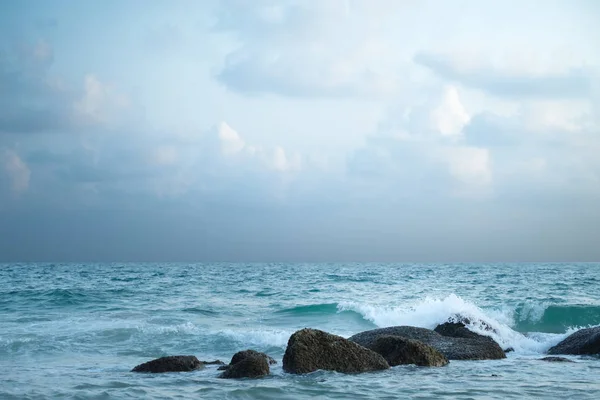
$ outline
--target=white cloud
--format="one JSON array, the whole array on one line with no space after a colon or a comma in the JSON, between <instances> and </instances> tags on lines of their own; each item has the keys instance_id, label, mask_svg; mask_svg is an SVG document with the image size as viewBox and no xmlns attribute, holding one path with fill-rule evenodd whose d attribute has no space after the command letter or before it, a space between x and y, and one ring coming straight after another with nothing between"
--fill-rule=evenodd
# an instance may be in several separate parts
<instances>
[{"instance_id":1,"label":"white cloud","mask_svg":"<svg viewBox=\"0 0 600 400\"><path fill-rule=\"evenodd\" d=\"M117 91L113 86L103 83L94 74L89 74L85 76L84 85L84 91L82 97L73 104L76 120L88 124L104 124L113 122L119 117L122 112L130 106L130 102L127 96Z\"/></svg>"},{"instance_id":2,"label":"white cloud","mask_svg":"<svg viewBox=\"0 0 600 400\"><path fill-rule=\"evenodd\" d=\"M470 117L461 102L456 88L452 86L447 86L444 91L443 99L440 105L432 111L431 116L432 121L436 129L444 136L455 136L461 134L463 127L469 122Z\"/></svg>"},{"instance_id":3,"label":"white cloud","mask_svg":"<svg viewBox=\"0 0 600 400\"><path fill-rule=\"evenodd\" d=\"M233 129L225 122L221 122L218 129L218 137L220 141L221 145L221 150L224 155L228 156L237 154L243 150L246 145L244 141L237 132Z\"/></svg>"},{"instance_id":4,"label":"white cloud","mask_svg":"<svg viewBox=\"0 0 600 400\"><path fill-rule=\"evenodd\" d=\"M524 126L529 130L536 132L551 132L560 131L566 133L580 132L589 127L589 117L591 114L591 103L588 101L555 101L547 100L545 101L535 101L524 103L522 109Z\"/></svg>"},{"instance_id":5,"label":"white cloud","mask_svg":"<svg viewBox=\"0 0 600 400\"><path fill-rule=\"evenodd\" d=\"M275 3L255 2L236 3L235 7L225 1L217 26L222 31L230 33L242 44L228 54L223 68L218 75L219 79L231 89L247 94L272 93L295 97L307 97L388 96L396 93L401 86L401 81L395 60L394 49L376 31L375 17L381 22L388 17L383 13L373 13L380 6L361 2L335 1L307 3L291 1ZM389 9L396 8L393 3L388 3Z\"/></svg>"},{"instance_id":6,"label":"white cloud","mask_svg":"<svg viewBox=\"0 0 600 400\"><path fill-rule=\"evenodd\" d=\"M290 158L286 154L284 149L277 145L273 153L272 164L271 164L274 169L281 172L288 172L300 170L301 166L301 159L300 155L296 154Z\"/></svg>"}]
</instances>

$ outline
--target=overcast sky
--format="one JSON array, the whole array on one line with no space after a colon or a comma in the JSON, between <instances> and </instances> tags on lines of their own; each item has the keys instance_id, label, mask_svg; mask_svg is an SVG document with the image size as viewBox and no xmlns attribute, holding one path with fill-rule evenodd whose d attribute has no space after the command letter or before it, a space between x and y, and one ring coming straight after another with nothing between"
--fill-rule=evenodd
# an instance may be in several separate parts
<instances>
[{"instance_id":1,"label":"overcast sky","mask_svg":"<svg viewBox=\"0 0 600 400\"><path fill-rule=\"evenodd\" d=\"M600 260L600 4L597 0L442 1L414 0L72 1L4 1L0 3L0 261L17 261L578 261Z\"/></svg>"}]
</instances>

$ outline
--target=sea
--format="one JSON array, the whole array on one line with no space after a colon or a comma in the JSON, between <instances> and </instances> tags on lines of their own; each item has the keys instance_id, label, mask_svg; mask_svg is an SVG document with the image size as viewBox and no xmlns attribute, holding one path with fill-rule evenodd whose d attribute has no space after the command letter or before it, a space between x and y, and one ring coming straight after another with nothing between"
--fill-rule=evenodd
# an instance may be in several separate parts
<instances>
[{"instance_id":1,"label":"sea","mask_svg":"<svg viewBox=\"0 0 600 400\"><path fill-rule=\"evenodd\" d=\"M0 265L0 399L443 399L600 399L600 357L567 356L573 363L539 361L548 349L578 328L600 325L600 263L455 264L373 263L290 264L286 263L243 264L217 263L116 263L105 264L15 263ZM513 347L505 360L475 361L451 361L447 367L431 368L410 365L394 367L385 371L355 374L320 371L304 375L285 374L281 366L289 335L307 326L346 337L378 327L405 325L432 328L457 314L471 319L470 329L493 337L504 348ZM228 362L234 353L247 348L265 352L279 362L264 379L220 380L216 365L192 372L155 374L130 373L135 365L166 355L195 355L202 361L222 360ZM482 328L487 323L494 331Z\"/></svg>"}]
</instances>

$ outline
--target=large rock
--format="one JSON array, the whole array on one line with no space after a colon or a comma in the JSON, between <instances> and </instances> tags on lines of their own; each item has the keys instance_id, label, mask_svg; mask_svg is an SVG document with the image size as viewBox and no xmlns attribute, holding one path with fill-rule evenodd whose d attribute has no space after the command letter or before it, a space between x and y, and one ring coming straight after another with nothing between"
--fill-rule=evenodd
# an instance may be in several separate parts
<instances>
[{"instance_id":1,"label":"large rock","mask_svg":"<svg viewBox=\"0 0 600 400\"><path fill-rule=\"evenodd\" d=\"M449 362L447 358L437 350L430 346L418 341L398 336L394 336L384 335L377 338L370 349L382 355L390 366L409 364L414 364L420 366L424 366L439 367L447 365Z\"/></svg>"},{"instance_id":2,"label":"large rock","mask_svg":"<svg viewBox=\"0 0 600 400\"><path fill-rule=\"evenodd\" d=\"M306 328L295 332L289 339L286 351L283 358L283 369L287 372L297 374L309 373L318 370L326 370L347 373L355 373L388 369L389 365L383 357L379 354L341 337L319 330Z\"/></svg>"},{"instance_id":3,"label":"large rock","mask_svg":"<svg viewBox=\"0 0 600 400\"><path fill-rule=\"evenodd\" d=\"M270 371L269 364L266 357L260 355L252 355L254 354L241 358L235 363L230 364L226 370L220 375L220 378L230 379L247 378L257 378L269 375Z\"/></svg>"},{"instance_id":4,"label":"large rock","mask_svg":"<svg viewBox=\"0 0 600 400\"><path fill-rule=\"evenodd\" d=\"M172 372L185 372L204 368L204 364L198 360L195 356L177 355L179 356L169 356L160 358L146 362L137 366L132 369L132 372L157 373Z\"/></svg>"},{"instance_id":5,"label":"large rock","mask_svg":"<svg viewBox=\"0 0 600 400\"><path fill-rule=\"evenodd\" d=\"M439 351L450 360L476 360L499 359L506 358L505 353L497 343L489 338L485 337L472 338L443 336L432 330L417 327L405 326L392 327L376 329L356 334L348 339L364 347L371 348L379 337L389 335L402 337L419 341L432 347Z\"/></svg>"},{"instance_id":6,"label":"large rock","mask_svg":"<svg viewBox=\"0 0 600 400\"><path fill-rule=\"evenodd\" d=\"M593 355L600 354L600 327L593 327L579 330L566 338L562 341L548 350L548 354L561 354L584 355Z\"/></svg>"}]
</instances>

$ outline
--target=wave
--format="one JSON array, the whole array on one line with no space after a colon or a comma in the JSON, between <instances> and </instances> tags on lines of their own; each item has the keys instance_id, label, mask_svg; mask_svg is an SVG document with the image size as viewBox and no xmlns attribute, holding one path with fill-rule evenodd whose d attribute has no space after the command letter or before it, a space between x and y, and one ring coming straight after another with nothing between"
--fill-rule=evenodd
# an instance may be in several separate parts
<instances>
[{"instance_id":1,"label":"wave","mask_svg":"<svg viewBox=\"0 0 600 400\"><path fill-rule=\"evenodd\" d=\"M99 289L84 289L80 288L56 289L31 289L15 290L8 292L0 293L0 308L4 308L12 310L40 307L50 307L54 308L103 304L109 304L115 296L128 296L132 293L126 288L119 288L107 290Z\"/></svg>"},{"instance_id":2,"label":"wave","mask_svg":"<svg viewBox=\"0 0 600 400\"><path fill-rule=\"evenodd\" d=\"M278 318L287 318L292 319L296 322L302 321L311 324L328 321L329 322L335 320L343 324L349 323L354 325L366 322L363 315L359 311L348 308L344 309L339 303L320 303L322 304L303 305L276 311L274 315Z\"/></svg>"},{"instance_id":3,"label":"wave","mask_svg":"<svg viewBox=\"0 0 600 400\"><path fill-rule=\"evenodd\" d=\"M442 299L427 298L412 305L395 307L375 306L352 302L343 302L338 305L338 310L342 312L350 310L360 313L367 320L380 327L403 325L422 327L432 329L441 323L458 320L467 321L467 327L474 332L491 337L504 348L512 347L515 351L525 353L537 353L544 352L549 348L580 327L599 324L596 307L591 306L583 307L574 307L580 311L578 317L568 316L573 307L547 307L540 310L536 308L538 314L531 312L523 312L524 307L513 309L483 309L474 304L464 300L454 293ZM532 329L525 333L522 329L527 323ZM551 325L552 329L546 331L542 330L545 325ZM562 325L574 321L578 324ZM558 329L558 323L562 328Z\"/></svg>"},{"instance_id":4,"label":"wave","mask_svg":"<svg viewBox=\"0 0 600 400\"><path fill-rule=\"evenodd\" d=\"M515 330L522 332L537 332L560 333L571 327L580 327L600 324L600 306L586 305L557 305L535 304L526 303L517 307L514 312Z\"/></svg>"},{"instance_id":5,"label":"wave","mask_svg":"<svg viewBox=\"0 0 600 400\"><path fill-rule=\"evenodd\" d=\"M219 313L215 311L201 308L197 307L190 307L182 309L183 312L195 314L199 314L207 316L215 316L219 315Z\"/></svg>"},{"instance_id":6,"label":"wave","mask_svg":"<svg viewBox=\"0 0 600 400\"><path fill-rule=\"evenodd\" d=\"M338 303L325 303L321 304L304 305L275 311L278 314L302 315L311 314L320 314L324 315L329 314L335 314L339 312Z\"/></svg>"},{"instance_id":7,"label":"wave","mask_svg":"<svg viewBox=\"0 0 600 400\"><path fill-rule=\"evenodd\" d=\"M263 349L270 347L277 347L285 349L289 338L294 332L290 330L274 329L251 329L247 330L223 330L213 333L213 334L234 342L238 348L247 347L256 347Z\"/></svg>"}]
</instances>

